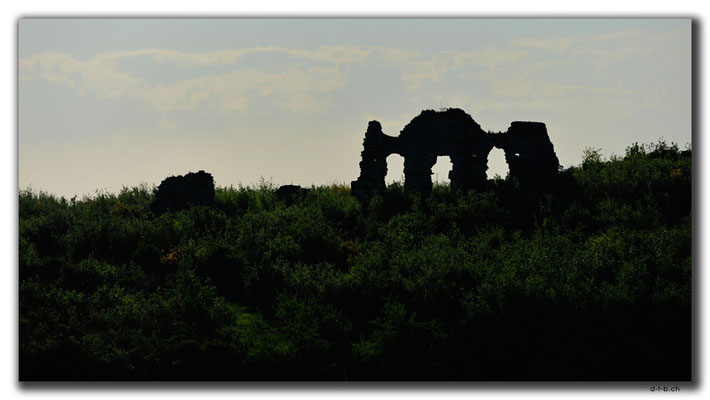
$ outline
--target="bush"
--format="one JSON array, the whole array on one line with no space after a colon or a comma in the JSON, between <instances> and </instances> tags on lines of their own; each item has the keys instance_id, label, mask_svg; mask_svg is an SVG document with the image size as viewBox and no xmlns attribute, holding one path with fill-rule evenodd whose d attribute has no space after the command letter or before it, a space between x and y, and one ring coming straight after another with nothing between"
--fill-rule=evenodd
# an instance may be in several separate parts
<instances>
[{"instance_id":1,"label":"bush","mask_svg":"<svg viewBox=\"0 0 710 400\"><path fill-rule=\"evenodd\" d=\"M264 182L255 187L216 188L214 206L193 206L177 212L152 213L153 189L143 186L71 200L29 190L19 192L19 231L20 379L187 380L359 380L517 380L685 380L690 378L691 258L691 152L661 141L652 145L631 145L623 156L603 157L599 149L585 149L582 165L562 171L550 186L527 191L512 179L498 179L475 191L462 191L436 184L428 196L415 195L395 183L368 204L360 204L343 185L313 187L287 204L276 197L274 186Z\"/></svg>"}]
</instances>

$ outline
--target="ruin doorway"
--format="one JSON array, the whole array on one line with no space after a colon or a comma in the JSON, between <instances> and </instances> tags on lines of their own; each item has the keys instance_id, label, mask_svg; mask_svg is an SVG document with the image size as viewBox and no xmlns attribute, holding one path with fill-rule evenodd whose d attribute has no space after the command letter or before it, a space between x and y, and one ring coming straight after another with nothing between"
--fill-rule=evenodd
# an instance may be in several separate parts
<instances>
[{"instance_id":1,"label":"ruin doorway","mask_svg":"<svg viewBox=\"0 0 710 400\"><path fill-rule=\"evenodd\" d=\"M451 160L449 156L438 156L435 164L432 168L432 183L450 184L449 174L452 169L452 164Z\"/></svg>"},{"instance_id":2,"label":"ruin doorway","mask_svg":"<svg viewBox=\"0 0 710 400\"><path fill-rule=\"evenodd\" d=\"M488 168L486 172L487 176L487 179L491 180L498 179L506 179L509 173L509 167L505 158L505 152L501 149L494 147L488 155Z\"/></svg>"},{"instance_id":3,"label":"ruin doorway","mask_svg":"<svg viewBox=\"0 0 710 400\"><path fill-rule=\"evenodd\" d=\"M394 153L389 155L386 159L387 165L387 173L385 177L385 184L389 185L396 182L403 184L405 179L404 178L404 157L398 154Z\"/></svg>"}]
</instances>

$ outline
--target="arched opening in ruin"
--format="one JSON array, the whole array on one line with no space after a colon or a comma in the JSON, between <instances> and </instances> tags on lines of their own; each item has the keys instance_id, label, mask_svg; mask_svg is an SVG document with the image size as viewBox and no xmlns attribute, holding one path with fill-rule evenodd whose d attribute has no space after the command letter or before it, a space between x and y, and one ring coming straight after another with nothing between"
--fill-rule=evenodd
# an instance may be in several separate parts
<instances>
[{"instance_id":1,"label":"arched opening in ruin","mask_svg":"<svg viewBox=\"0 0 710 400\"><path fill-rule=\"evenodd\" d=\"M452 168L452 164L451 160L449 156L438 156L435 164L432 168L432 183L440 183L449 184L450 182L449 173Z\"/></svg>"},{"instance_id":2,"label":"arched opening in ruin","mask_svg":"<svg viewBox=\"0 0 710 400\"><path fill-rule=\"evenodd\" d=\"M385 182L387 186L395 182L404 183L404 158L398 154L394 153L389 155L386 159L387 165L387 174L385 177Z\"/></svg>"},{"instance_id":3,"label":"arched opening in ruin","mask_svg":"<svg viewBox=\"0 0 710 400\"><path fill-rule=\"evenodd\" d=\"M495 179L505 179L509 172L509 167L506 161L505 156L505 152L501 149L494 147L490 152L488 156L488 168L486 172L488 180Z\"/></svg>"}]
</instances>

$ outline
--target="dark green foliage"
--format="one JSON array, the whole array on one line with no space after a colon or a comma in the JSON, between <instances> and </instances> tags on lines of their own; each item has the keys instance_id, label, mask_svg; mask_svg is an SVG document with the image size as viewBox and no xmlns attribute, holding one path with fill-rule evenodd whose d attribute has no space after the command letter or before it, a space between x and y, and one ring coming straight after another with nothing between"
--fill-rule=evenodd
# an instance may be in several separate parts
<instances>
[{"instance_id":1,"label":"dark green foliage","mask_svg":"<svg viewBox=\"0 0 710 400\"><path fill-rule=\"evenodd\" d=\"M23 190L19 195L19 251L20 379L25 380L413 380L688 380L690 376L691 232L691 153L661 141L653 146L629 146L625 155L604 160L598 150L586 149L582 165L562 171L555 180L538 189L523 188L513 180L493 180L482 190L463 192L436 184L428 197L419 197L394 184L364 207L343 186L313 187L286 202L277 199L274 186L263 184L254 188L216 188L214 206L196 206L159 215L153 214L154 191L144 186L76 201Z\"/></svg>"}]
</instances>

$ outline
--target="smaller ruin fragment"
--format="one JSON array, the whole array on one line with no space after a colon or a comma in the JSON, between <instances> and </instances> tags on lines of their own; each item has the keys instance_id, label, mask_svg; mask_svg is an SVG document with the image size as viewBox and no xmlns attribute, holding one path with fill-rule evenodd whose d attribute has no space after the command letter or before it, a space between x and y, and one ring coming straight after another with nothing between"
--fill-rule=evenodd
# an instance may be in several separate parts
<instances>
[{"instance_id":1,"label":"smaller ruin fragment","mask_svg":"<svg viewBox=\"0 0 710 400\"><path fill-rule=\"evenodd\" d=\"M171 176L162 181L158 187L155 195L154 210L159 213L170 211L179 211L196 205L213 206L215 197L214 180L212 175L201 170L195 174L191 172L183 176Z\"/></svg>"},{"instance_id":2,"label":"smaller ruin fragment","mask_svg":"<svg viewBox=\"0 0 710 400\"><path fill-rule=\"evenodd\" d=\"M424 110L407 125L396 138L382 133L381 124L377 121L370 121L365 135L359 178L351 183L351 191L360 201L367 201L376 194L384 191L387 166L386 158L393 153L404 157L405 188L422 193L430 192L432 187L431 175L438 156L446 155L450 157L452 166L449 176L452 187L467 189L479 188L487 181L488 155L494 146L504 150L511 177L525 185L543 181L557 174L559 163L544 123L513 121L507 132L499 133L486 132L463 110L454 108L443 111Z\"/></svg>"},{"instance_id":3,"label":"smaller ruin fragment","mask_svg":"<svg viewBox=\"0 0 710 400\"><path fill-rule=\"evenodd\" d=\"M302 187L298 185L293 185L289 184L280 186L275 192L275 196L280 200L286 204L287 206L293 204L298 198L303 196L307 194L310 189Z\"/></svg>"}]
</instances>

